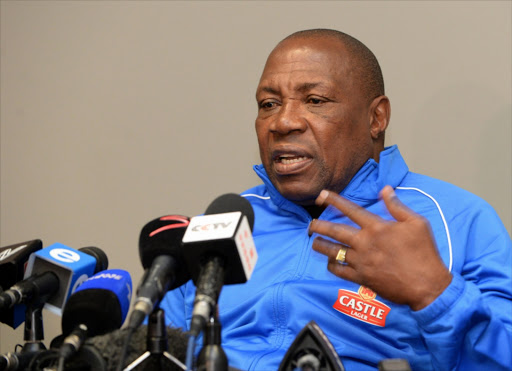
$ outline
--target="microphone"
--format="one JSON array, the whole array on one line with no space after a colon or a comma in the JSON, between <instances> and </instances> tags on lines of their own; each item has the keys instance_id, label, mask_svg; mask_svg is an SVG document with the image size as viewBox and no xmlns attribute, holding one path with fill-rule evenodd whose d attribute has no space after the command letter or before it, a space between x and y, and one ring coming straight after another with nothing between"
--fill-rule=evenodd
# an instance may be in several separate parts
<instances>
[{"instance_id":1,"label":"microphone","mask_svg":"<svg viewBox=\"0 0 512 371\"><path fill-rule=\"evenodd\" d=\"M86 339L84 343L73 357L67 360L65 364L65 370L72 371L94 370L99 371L114 371L120 363L121 350L130 331L127 327ZM19 353L9 353L0 356L0 371L20 370L47 369L55 370L58 354L55 349L59 348L62 342L62 335L52 340L50 350L42 350L37 352ZM168 342L166 348L177 360L185 361L187 335L180 329L168 327L166 329ZM148 331L148 326L139 326L132 335L127 351L126 359L130 363L136 360L147 349ZM149 359L144 365L145 367L138 366L136 370L160 370L160 358ZM166 370L183 371L178 365L171 362Z\"/></svg>"},{"instance_id":2,"label":"microphone","mask_svg":"<svg viewBox=\"0 0 512 371\"><path fill-rule=\"evenodd\" d=\"M183 238L183 252L185 260L197 288L190 330L191 335L196 337L205 326L217 303L223 284L231 284L244 283L250 278L257 260L257 254L251 232L254 222L254 214L251 204L244 198L236 194L225 194L215 199L209 206L204 215L192 218Z\"/></svg>"},{"instance_id":3,"label":"microphone","mask_svg":"<svg viewBox=\"0 0 512 371\"><path fill-rule=\"evenodd\" d=\"M23 278L25 267L29 257L32 253L42 249L42 240L37 239L15 244L0 248L0 287L4 289L10 288L10 287Z\"/></svg>"},{"instance_id":4,"label":"microphone","mask_svg":"<svg viewBox=\"0 0 512 371\"><path fill-rule=\"evenodd\" d=\"M79 250L75 250L60 243L56 243L32 254L29 258L24 280L17 283L8 290L0 294L0 308L9 308L17 304L38 300L45 303L45 308L57 314L62 316L62 309L69 295L82 283L88 278L99 271L107 268L108 260L104 252L97 247L86 247Z\"/></svg>"},{"instance_id":5,"label":"microphone","mask_svg":"<svg viewBox=\"0 0 512 371\"><path fill-rule=\"evenodd\" d=\"M15 244L0 248L0 293L3 289L7 289L23 279L27 262L31 253L42 249L42 241L38 239ZM4 323L15 329L25 320L25 307L20 305L8 309L0 310L0 322Z\"/></svg>"},{"instance_id":6,"label":"microphone","mask_svg":"<svg viewBox=\"0 0 512 371\"><path fill-rule=\"evenodd\" d=\"M166 215L149 222L142 229L139 240L139 253L145 273L138 288L134 306L128 322L128 328L135 328L141 325L145 317L151 313L167 291L182 285L191 278L183 261L183 255L181 245L181 241L189 222L189 217L178 215Z\"/></svg>"},{"instance_id":7,"label":"microphone","mask_svg":"<svg viewBox=\"0 0 512 371\"><path fill-rule=\"evenodd\" d=\"M29 370L31 368L28 367L33 358L44 352L43 349L35 352L17 352L15 353L9 352L0 356L0 371Z\"/></svg>"},{"instance_id":8,"label":"microphone","mask_svg":"<svg viewBox=\"0 0 512 371\"><path fill-rule=\"evenodd\" d=\"M86 337L91 337L104 334L121 328L129 309L132 291L132 283L130 275L126 270L112 269L97 273L82 284L70 297L66 303L62 317L62 331L65 338L60 349L60 357L67 359L80 348Z\"/></svg>"}]
</instances>

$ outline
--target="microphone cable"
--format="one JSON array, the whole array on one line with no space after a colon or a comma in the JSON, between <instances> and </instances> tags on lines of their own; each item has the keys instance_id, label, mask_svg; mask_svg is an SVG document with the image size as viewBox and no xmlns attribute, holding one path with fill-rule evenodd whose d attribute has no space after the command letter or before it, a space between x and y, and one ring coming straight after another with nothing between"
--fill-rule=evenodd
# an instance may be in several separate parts
<instances>
[{"instance_id":1,"label":"microphone cable","mask_svg":"<svg viewBox=\"0 0 512 371\"><path fill-rule=\"evenodd\" d=\"M87 326L81 323L76 329L72 331L70 335L69 335L64 339L63 343L59 349L58 354L58 364L57 371L64 371L65 363L72 355L76 353L86 339L88 330Z\"/></svg>"},{"instance_id":2,"label":"microphone cable","mask_svg":"<svg viewBox=\"0 0 512 371\"><path fill-rule=\"evenodd\" d=\"M196 336L191 334L189 337L187 346L186 361L185 366L186 364L186 371L192 371L193 369L196 340Z\"/></svg>"},{"instance_id":3,"label":"microphone cable","mask_svg":"<svg viewBox=\"0 0 512 371\"><path fill-rule=\"evenodd\" d=\"M58 358L58 354L57 350L53 349L48 349L50 350L45 350L38 353L34 355L34 356L29 363L26 370L33 371L39 371L54 367L55 363L56 363Z\"/></svg>"},{"instance_id":4,"label":"microphone cable","mask_svg":"<svg viewBox=\"0 0 512 371\"><path fill-rule=\"evenodd\" d=\"M126 335L120 355L119 362L117 366L116 371L122 371L125 360L127 356L128 350L129 345L137 327L131 326L126 330L128 331Z\"/></svg>"}]
</instances>

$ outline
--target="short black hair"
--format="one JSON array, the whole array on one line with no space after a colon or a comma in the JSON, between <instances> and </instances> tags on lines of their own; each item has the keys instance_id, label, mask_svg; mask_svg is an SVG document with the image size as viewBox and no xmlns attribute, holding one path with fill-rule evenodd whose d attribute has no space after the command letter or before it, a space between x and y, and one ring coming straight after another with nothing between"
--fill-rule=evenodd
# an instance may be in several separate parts
<instances>
[{"instance_id":1,"label":"short black hair","mask_svg":"<svg viewBox=\"0 0 512 371\"><path fill-rule=\"evenodd\" d=\"M288 39L303 38L330 37L335 38L341 41L352 55L356 58L358 71L360 79L362 90L369 102L377 97L385 94L383 75L378 60L372 51L364 44L355 38L347 34L337 30L320 28L298 31L286 37L283 41Z\"/></svg>"}]
</instances>

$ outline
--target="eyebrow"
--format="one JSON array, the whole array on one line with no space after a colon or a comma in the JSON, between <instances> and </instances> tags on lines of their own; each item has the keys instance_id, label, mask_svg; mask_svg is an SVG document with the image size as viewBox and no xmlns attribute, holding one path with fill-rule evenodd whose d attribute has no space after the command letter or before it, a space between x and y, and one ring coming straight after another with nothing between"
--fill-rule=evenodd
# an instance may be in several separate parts
<instances>
[{"instance_id":1,"label":"eyebrow","mask_svg":"<svg viewBox=\"0 0 512 371\"><path fill-rule=\"evenodd\" d=\"M325 84L321 82L316 82L314 83L304 83L296 87L295 90L296 91L303 93L308 91L316 87L321 86L319 87L325 86ZM268 86L264 86L259 89L256 94L257 95L260 93L264 92L278 95L279 91L273 88Z\"/></svg>"},{"instance_id":2,"label":"eyebrow","mask_svg":"<svg viewBox=\"0 0 512 371\"><path fill-rule=\"evenodd\" d=\"M262 92L264 92L272 94L278 94L278 92L277 90L273 88L268 86L265 86L257 90L256 95L257 95Z\"/></svg>"},{"instance_id":3,"label":"eyebrow","mask_svg":"<svg viewBox=\"0 0 512 371\"><path fill-rule=\"evenodd\" d=\"M298 86L295 90L301 92L306 92L314 88L320 86L321 86L325 85L320 82L316 82L318 83L304 83Z\"/></svg>"}]
</instances>

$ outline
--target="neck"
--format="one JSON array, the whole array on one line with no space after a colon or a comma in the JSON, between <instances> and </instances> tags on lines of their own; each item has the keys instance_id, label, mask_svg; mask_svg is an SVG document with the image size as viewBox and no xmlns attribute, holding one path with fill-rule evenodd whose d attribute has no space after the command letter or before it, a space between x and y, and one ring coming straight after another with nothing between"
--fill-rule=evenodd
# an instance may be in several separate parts
<instances>
[{"instance_id":1,"label":"neck","mask_svg":"<svg viewBox=\"0 0 512 371\"><path fill-rule=\"evenodd\" d=\"M325 209L325 207L321 207L316 205L306 205L308 206L303 206L304 208L310 215L313 219L317 219L322 213Z\"/></svg>"}]
</instances>

